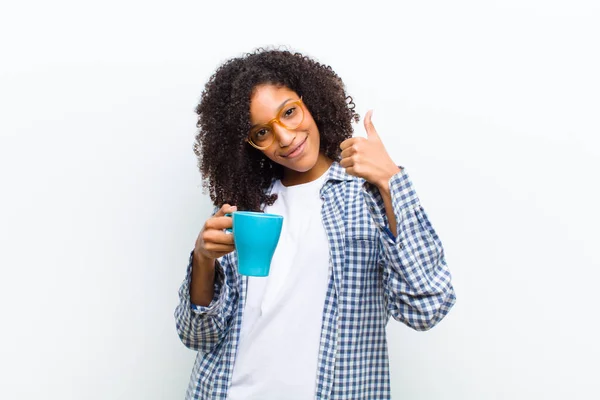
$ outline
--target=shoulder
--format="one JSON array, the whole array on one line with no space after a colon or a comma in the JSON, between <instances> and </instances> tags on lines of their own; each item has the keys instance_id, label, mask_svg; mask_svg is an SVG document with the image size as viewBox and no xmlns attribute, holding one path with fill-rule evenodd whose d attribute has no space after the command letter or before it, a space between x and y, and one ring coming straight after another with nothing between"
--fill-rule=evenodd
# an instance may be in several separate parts
<instances>
[{"instance_id":1,"label":"shoulder","mask_svg":"<svg viewBox=\"0 0 600 400\"><path fill-rule=\"evenodd\" d=\"M364 191L366 181L362 178L357 177L350 175L335 161L328 172L328 176L322 188L322 193L326 193L331 192L331 195L326 197L331 197L335 199L337 203L344 202L346 207L350 207L364 204L364 197L362 192Z\"/></svg>"},{"instance_id":2,"label":"shoulder","mask_svg":"<svg viewBox=\"0 0 600 400\"><path fill-rule=\"evenodd\" d=\"M328 171L328 175L326 179L326 184L329 182L337 183L352 187L360 187L364 184L365 180L361 178L351 175L346 172L345 168L341 167L338 162L333 162L329 170Z\"/></svg>"}]
</instances>

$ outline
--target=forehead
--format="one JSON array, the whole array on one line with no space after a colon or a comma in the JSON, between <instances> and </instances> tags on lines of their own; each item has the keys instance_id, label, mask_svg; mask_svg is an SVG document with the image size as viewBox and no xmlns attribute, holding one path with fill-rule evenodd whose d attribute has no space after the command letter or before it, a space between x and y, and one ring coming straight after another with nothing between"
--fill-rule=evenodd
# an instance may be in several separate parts
<instances>
[{"instance_id":1,"label":"forehead","mask_svg":"<svg viewBox=\"0 0 600 400\"><path fill-rule=\"evenodd\" d=\"M289 100L297 100L299 97L296 92L286 87L271 85L259 85L254 90L250 102L250 114L251 122L254 123L264 120L269 120L275 117L282 104Z\"/></svg>"}]
</instances>

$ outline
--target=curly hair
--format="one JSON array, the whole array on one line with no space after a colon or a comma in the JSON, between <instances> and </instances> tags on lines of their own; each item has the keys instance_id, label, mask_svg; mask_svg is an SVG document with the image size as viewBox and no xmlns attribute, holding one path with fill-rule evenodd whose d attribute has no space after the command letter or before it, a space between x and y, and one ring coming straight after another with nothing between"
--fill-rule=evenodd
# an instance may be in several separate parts
<instances>
[{"instance_id":1,"label":"curly hair","mask_svg":"<svg viewBox=\"0 0 600 400\"><path fill-rule=\"evenodd\" d=\"M339 147L342 141L352 136L352 122L359 120L352 98L346 95L345 87L341 79L332 69L302 54L284 50L258 49L241 57L231 59L222 64L210 78L206 84L199 103L195 110L198 115L198 130L193 149L198 159L198 166L203 177L203 188L208 189L213 205L218 206L226 203L237 206L238 210L249 210L258 211L275 202L277 196L267 194L272 181L283 177L283 167L269 159L260 151L249 145L246 140L250 127L250 101L256 87L265 83L288 88L300 95L318 127L320 135L320 152L335 161L339 161L341 151Z\"/></svg>"}]
</instances>

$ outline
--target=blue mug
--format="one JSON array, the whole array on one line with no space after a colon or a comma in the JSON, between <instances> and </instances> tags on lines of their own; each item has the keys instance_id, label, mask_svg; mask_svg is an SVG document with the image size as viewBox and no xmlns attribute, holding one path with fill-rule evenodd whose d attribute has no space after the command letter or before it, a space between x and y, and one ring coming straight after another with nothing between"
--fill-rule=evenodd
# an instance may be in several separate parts
<instances>
[{"instance_id":1,"label":"blue mug","mask_svg":"<svg viewBox=\"0 0 600 400\"><path fill-rule=\"evenodd\" d=\"M284 216L259 212L243 211L236 211L225 216L232 216L233 222L233 229L226 229L233 233L235 247L237 252L238 268L238 272L243 275L261 277L266 277L269 273L271 261L280 237Z\"/></svg>"}]
</instances>

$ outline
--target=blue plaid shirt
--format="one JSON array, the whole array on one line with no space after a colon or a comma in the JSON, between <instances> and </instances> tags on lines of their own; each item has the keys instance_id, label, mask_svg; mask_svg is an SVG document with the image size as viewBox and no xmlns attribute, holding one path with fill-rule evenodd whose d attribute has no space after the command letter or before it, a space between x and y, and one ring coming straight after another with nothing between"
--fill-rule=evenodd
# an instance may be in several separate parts
<instances>
[{"instance_id":1,"label":"blue plaid shirt","mask_svg":"<svg viewBox=\"0 0 600 400\"><path fill-rule=\"evenodd\" d=\"M441 242L433 229L405 171L398 172L389 182L398 235L395 239L389 229L383 200L377 188L364 180L348 175L338 163L333 163L320 193L323 201L322 216L330 247L330 274L323 313L315 399L387 399L391 398L386 333L386 325L390 316L417 330L429 330L446 315L456 300ZM189 290L192 259L191 254L186 277L179 291L180 301L175 313L177 331L184 345L198 352L185 399L226 399L232 376L246 298L247 278L237 274L235 250L217 261L214 299L206 308L190 304Z\"/></svg>"}]
</instances>

